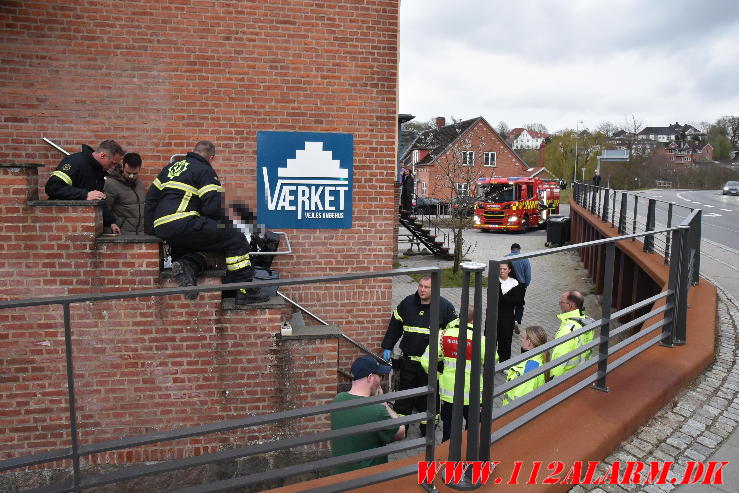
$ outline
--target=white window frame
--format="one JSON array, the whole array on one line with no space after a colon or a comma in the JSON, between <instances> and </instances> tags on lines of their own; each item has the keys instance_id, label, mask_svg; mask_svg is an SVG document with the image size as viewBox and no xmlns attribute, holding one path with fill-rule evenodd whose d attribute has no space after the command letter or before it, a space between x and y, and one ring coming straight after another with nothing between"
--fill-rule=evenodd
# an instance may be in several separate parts
<instances>
[{"instance_id":1,"label":"white window frame","mask_svg":"<svg viewBox=\"0 0 739 493\"><path fill-rule=\"evenodd\" d=\"M497 156L496 152L492 151L487 151L489 152L484 152L484 166L491 167L497 167ZM492 160L490 159L492 156Z\"/></svg>"},{"instance_id":2,"label":"white window frame","mask_svg":"<svg viewBox=\"0 0 739 493\"><path fill-rule=\"evenodd\" d=\"M474 164L474 151L461 151L461 165L464 166L473 166Z\"/></svg>"},{"instance_id":3,"label":"white window frame","mask_svg":"<svg viewBox=\"0 0 739 493\"><path fill-rule=\"evenodd\" d=\"M458 197L460 197L469 196L470 184L466 182L455 182L455 189Z\"/></svg>"},{"instance_id":4,"label":"white window frame","mask_svg":"<svg viewBox=\"0 0 739 493\"><path fill-rule=\"evenodd\" d=\"M427 196L427 182L423 181L421 181L421 196L422 198L426 198Z\"/></svg>"}]
</instances>

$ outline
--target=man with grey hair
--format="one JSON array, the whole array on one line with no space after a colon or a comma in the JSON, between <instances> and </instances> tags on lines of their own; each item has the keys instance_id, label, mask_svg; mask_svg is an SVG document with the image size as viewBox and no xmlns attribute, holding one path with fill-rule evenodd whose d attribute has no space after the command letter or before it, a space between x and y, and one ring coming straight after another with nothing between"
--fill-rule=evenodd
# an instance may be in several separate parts
<instances>
[{"instance_id":1,"label":"man with grey hair","mask_svg":"<svg viewBox=\"0 0 739 493\"><path fill-rule=\"evenodd\" d=\"M145 231L166 240L173 249L176 257L172 264L172 270L178 283L182 286L195 286L197 276L202 274L206 266L205 260L200 251L221 251L225 253L226 267L225 283L252 281L254 273L249 254L249 246L244 235L233 226L223 207L224 190L212 165L216 155L216 148L212 142L204 140L196 144L193 151L188 153L184 159L173 161L163 168L150 187L145 201ZM240 288L236 293L236 307L242 307L250 304L266 302L269 298L260 294L258 289ZM197 293L187 296L191 299L197 298Z\"/></svg>"},{"instance_id":2,"label":"man with grey hair","mask_svg":"<svg viewBox=\"0 0 739 493\"><path fill-rule=\"evenodd\" d=\"M120 145L113 140L103 140L95 151L88 145L82 145L82 151L64 157L50 176L45 186L45 191L51 200L104 200L106 197L103 191L107 172L115 166L120 165L124 152ZM116 218L107 206L103 204L103 225L110 228L113 234L120 234L120 229L115 222Z\"/></svg>"}]
</instances>

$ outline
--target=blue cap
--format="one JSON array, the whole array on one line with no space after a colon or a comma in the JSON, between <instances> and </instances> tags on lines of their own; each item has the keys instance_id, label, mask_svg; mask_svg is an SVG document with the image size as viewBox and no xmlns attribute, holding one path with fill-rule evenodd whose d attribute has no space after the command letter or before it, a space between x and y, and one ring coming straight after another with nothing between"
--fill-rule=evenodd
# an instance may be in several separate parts
<instances>
[{"instance_id":1,"label":"blue cap","mask_svg":"<svg viewBox=\"0 0 739 493\"><path fill-rule=\"evenodd\" d=\"M390 366L379 363L376 359L369 355L365 355L355 360L351 368L352 380L358 380L364 378L371 374L389 374L391 370Z\"/></svg>"}]
</instances>

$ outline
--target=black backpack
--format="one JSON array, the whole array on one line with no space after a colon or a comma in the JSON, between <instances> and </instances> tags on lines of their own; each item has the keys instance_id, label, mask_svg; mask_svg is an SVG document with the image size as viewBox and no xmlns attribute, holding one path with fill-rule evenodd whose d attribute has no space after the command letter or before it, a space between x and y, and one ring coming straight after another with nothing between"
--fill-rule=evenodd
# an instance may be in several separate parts
<instances>
[{"instance_id":1,"label":"black backpack","mask_svg":"<svg viewBox=\"0 0 739 493\"><path fill-rule=\"evenodd\" d=\"M278 249L280 241L280 236L270 231L266 231L261 235L255 231L251 235L250 250L253 252L276 252ZM273 255L255 255L250 258L254 268L259 267L266 269L270 269L275 256Z\"/></svg>"}]
</instances>

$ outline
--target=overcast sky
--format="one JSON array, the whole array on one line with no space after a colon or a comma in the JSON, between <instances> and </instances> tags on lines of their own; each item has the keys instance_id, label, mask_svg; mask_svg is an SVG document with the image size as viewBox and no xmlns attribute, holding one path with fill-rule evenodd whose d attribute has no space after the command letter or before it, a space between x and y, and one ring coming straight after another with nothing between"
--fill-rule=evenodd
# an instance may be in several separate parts
<instances>
[{"instance_id":1,"label":"overcast sky","mask_svg":"<svg viewBox=\"0 0 739 493\"><path fill-rule=\"evenodd\" d=\"M543 123L550 132L579 125L593 129L606 120L622 127L626 118L633 114L646 125L661 126L676 123L711 121L728 114L739 114L739 0L401 0L400 112L413 114L421 122L437 115L465 119L482 115L495 127L502 119L512 128L529 123Z\"/></svg>"}]
</instances>

